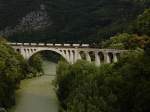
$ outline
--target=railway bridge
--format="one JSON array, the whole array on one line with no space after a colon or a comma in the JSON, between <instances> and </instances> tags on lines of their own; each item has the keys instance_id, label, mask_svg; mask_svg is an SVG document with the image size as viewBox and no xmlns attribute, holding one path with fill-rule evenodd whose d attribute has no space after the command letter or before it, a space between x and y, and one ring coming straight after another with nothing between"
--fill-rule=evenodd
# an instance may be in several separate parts
<instances>
[{"instance_id":1,"label":"railway bridge","mask_svg":"<svg viewBox=\"0 0 150 112\"><path fill-rule=\"evenodd\" d=\"M96 64L97 65L101 65L103 63L110 63L117 62L120 55L121 54L125 52L126 52L126 50L110 49L109 49L92 48L89 44L62 44L44 43L7 43L10 45L26 59L28 60L31 57L35 54L42 51L52 51L58 54L64 58L68 63L72 64L76 62L77 60L84 59L90 62L92 62Z\"/></svg>"}]
</instances>

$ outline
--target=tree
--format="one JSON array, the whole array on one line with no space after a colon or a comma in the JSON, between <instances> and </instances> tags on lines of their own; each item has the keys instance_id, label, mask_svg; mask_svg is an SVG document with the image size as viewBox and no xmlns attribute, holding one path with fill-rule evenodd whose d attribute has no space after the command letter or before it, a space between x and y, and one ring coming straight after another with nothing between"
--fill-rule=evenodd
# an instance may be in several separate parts
<instances>
[{"instance_id":1,"label":"tree","mask_svg":"<svg viewBox=\"0 0 150 112\"><path fill-rule=\"evenodd\" d=\"M150 40L149 36L144 35L140 36L135 34L130 34L125 33L117 35L116 35L112 37L108 40L107 40L102 43L102 47L107 48L122 49L133 49L131 50L135 49L140 48L144 49L147 44L148 44Z\"/></svg>"},{"instance_id":2,"label":"tree","mask_svg":"<svg viewBox=\"0 0 150 112\"><path fill-rule=\"evenodd\" d=\"M90 63L83 61L79 61L75 64L68 66L64 66L64 64L62 64L58 68L59 73L58 71L57 77L60 76L62 77L57 81L57 91L59 99L61 103L62 108L67 112L149 112L150 110L149 104L150 100L150 88L149 90L150 82L150 75L149 77L150 69L150 55L147 55L147 51L142 49L133 51L125 54L125 55L121 57L120 61L116 63L107 65L102 65L99 67L97 67ZM62 70L64 69L65 71Z\"/></svg>"},{"instance_id":3,"label":"tree","mask_svg":"<svg viewBox=\"0 0 150 112\"><path fill-rule=\"evenodd\" d=\"M24 61L23 57L14 51L10 46L6 44L6 40L1 38L0 41L0 107L5 107L7 108L11 106L15 103L15 91L18 87L22 78L24 78L25 74L24 69L21 67L24 65Z\"/></svg>"},{"instance_id":4,"label":"tree","mask_svg":"<svg viewBox=\"0 0 150 112\"><path fill-rule=\"evenodd\" d=\"M139 15L135 23L135 26L132 26L136 28L135 29L133 28L135 31L134 32L141 34L149 35L150 37L150 29L149 31L150 27L150 9L146 9L143 14Z\"/></svg>"},{"instance_id":5,"label":"tree","mask_svg":"<svg viewBox=\"0 0 150 112\"><path fill-rule=\"evenodd\" d=\"M42 59L40 54L35 54L37 55L32 56L29 61L29 65L31 68L30 67L31 71L32 73L33 71L33 74L39 73L43 73L42 64Z\"/></svg>"},{"instance_id":6,"label":"tree","mask_svg":"<svg viewBox=\"0 0 150 112\"><path fill-rule=\"evenodd\" d=\"M124 34L119 34L114 36L109 39L111 40L105 40L107 41L103 42L103 47L111 48L122 49L127 49L128 47L128 42L132 37L133 39L133 35L128 34L126 33L122 33Z\"/></svg>"}]
</instances>

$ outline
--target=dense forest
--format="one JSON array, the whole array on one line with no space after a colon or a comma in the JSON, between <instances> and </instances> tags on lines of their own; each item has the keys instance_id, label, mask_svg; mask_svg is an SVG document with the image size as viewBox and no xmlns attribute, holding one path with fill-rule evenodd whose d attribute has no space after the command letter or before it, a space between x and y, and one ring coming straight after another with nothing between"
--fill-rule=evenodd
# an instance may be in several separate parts
<instances>
[{"instance_id":1,"label":"dense forest","mask_svg":"<svg viewBox=\"0 0 150 112\"><path fill-rule=\"evenodd\" d=\"M150 83L150 38L146 36L142 36L132 35L126 33L120 34L115 36L103 43L103 48L127 49L131 49L131 51L123 54L117 63L107 64L102 64L99 66L97 66L93 63L88 62L83 60L81 60L76 63L72 65L65 62L60 62L57 68L57 76L55 82L56 91L58 98L60 102L60 112L149 112L150 110L149 104L150 100L150 87L149 89Z\"/></svg>"},{"instance_id":2,"label":"dense forest","mask_svg":"<svg viewBox=\"0 0 150 112\"><path fill-rule=\"evenodd\" d=\"M0 34L5 36L8 40L12 41L31 42L71 42L100 42L116 34L125 32L129 33L139 30L137 29L133 29L134 24L138 20L138 16L144 12L144 10L149 8L150 4L150 0L91 0L61 0L15 0L11 1L7 0L0 0L1 5L0 8L1 13L0 14L0 26L1 32Z\"/></svg>"},{"instance_id":3,"label":"dense forest","mask_svg":"<svg viewBox=\"0 0 150 112\"><path fill-rule=\"evenodd\" d=\"M93 64L84 61L80 61L73 65L69 65L61 62L59 65L57 73L58 75L56 83L57 93L59 99L61 103L62 108L62 112L149 112L150 110L149 104L150 98L150 88L149 90L150 82L150 75L149 77L150 71L150 54L145 51L136 51L125 56L121 58L119 62L114 64L103 65L98 67Z\"/></svg>"}]
</instances>

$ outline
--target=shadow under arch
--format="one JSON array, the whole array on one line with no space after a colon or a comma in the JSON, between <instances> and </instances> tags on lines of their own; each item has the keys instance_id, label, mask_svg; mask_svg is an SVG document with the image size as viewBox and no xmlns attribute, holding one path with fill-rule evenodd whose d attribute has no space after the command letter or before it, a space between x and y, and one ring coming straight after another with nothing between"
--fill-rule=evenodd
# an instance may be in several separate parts
<instances>
[{"instance_id":1,"label":"shadow under arch","mask_svg":"<svg viewBox=\"0 0 150 112\"><path fill-rule=\"evenodd\" d=\"M38 50L31 55L30 56L28 60L30 61L30 59L33 59L31 58L38 54L39 54L43 57L42 58L47 56L47 59L50 58L50 54L52 57L53 55L56 56L57 60L57 62L57 64L59 60L60 61L62 60L67 62L68 63L69 63L67 59L67 57L65 57L65 54L64 56L62 52L58 50L59 51L51 49L49 50ZM49 60L52 61L56 61L56 60ZM59 59L58 58L59 56Z\"/></svg>"},{"instance_id":2,"label":"shadow under arch","mask_svg":"<svg viewBox=\"0 0 150 112\"><path fill-rule=\"evenodd\" d=\"M112 59L114 58L113 53L109 52L108 55L110 62L111 63L113 63L114 60Z\"/></svg>"},{"instance_id":3,"label":"shadow under arch","mask_svg":"<svg viewBox=\"0 0 150 112\"><path fill-rule=\"evenodd\" d=\"M34 66L33 62L34 63L33 59L34 60L38 59L36 56L34 59L34 56L39 55L40 59L39 57L40 63L41 63L39 68L42 68L42 72L38 72L41 73L47 76L56 76L57 66L59 62L60 61L64 61L68 63L68 61L60 54L54 51L50 50L40 50L32 54L28 60L29 64Z\"/></svg>"}]
</instances>

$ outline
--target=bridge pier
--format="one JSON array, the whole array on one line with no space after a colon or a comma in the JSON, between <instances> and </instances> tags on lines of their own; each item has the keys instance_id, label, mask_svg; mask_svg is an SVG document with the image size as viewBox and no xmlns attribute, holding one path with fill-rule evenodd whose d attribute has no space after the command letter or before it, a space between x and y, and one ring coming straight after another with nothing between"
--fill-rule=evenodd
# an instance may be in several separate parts
<instances>
[{"instance_id":1,"label":"bridge pier","mask_svg":"<svg viewBox=\"0 0 150 112\"><path fill-rule=\"evenodd\" d=\"M81 60L82 59L79 51L75 50L75 62L77 62L77 60Z\"/></svg>"},{"instance_id":2,"label":"bridge pier","mask_svg":"<svg viewBox=\"0 0 150 112\"><path fill-rule=\"evenodd\" d=\"M70 52L70 63L73 64L74 62L74 54L72 50Z\"/></svg>"},{"instance_id":3,"label":"bridge pier","mask_svg":"<svg viewBox=\"0 0 150 112\"><path fill-rule=\"evenodd\" d=\"M108 64L111 63L110 58L108 52L104 52L104 62Z\"/></svg>"},{"instance_id":4,"label":"bridge pier","mask_svg":"<svg viewBox=\"0 0 150 112\"><path fill-rule=\"evenodd\" d=\"M100 60L100 55L99 57L98 52L95 52L95 63L98 67L101 63Z\"/></svg>"},{"instance_id":5,"label":"bridge pier","mask_svg":"<svg viewBox=\"0 0 150 112\"><path fill-rule=\"evenodd\" d=\"M118 61L117 53L113 53L113 61L116 62Z\"/></svg>"},{"instance_id":6,"label":"bridge pier","mask_svg":"<svg viewBox=\"0 0 150 112\"><path fill-rule=\"evenodd\" d=\"M68 50L67 49L65 55L66 53L66 59L70 64L70 55Z\"/></svg>"},{"instance_id":7,"label":"bridge pier","mask_svg":"<svg viewBox=\"0 0 150 112\"><path fill-rule=\"evenodd\" d=\"M88 51L85 52L86 57L86 61L91 62L91 58Z\"/></svg>"}]
</instances>

